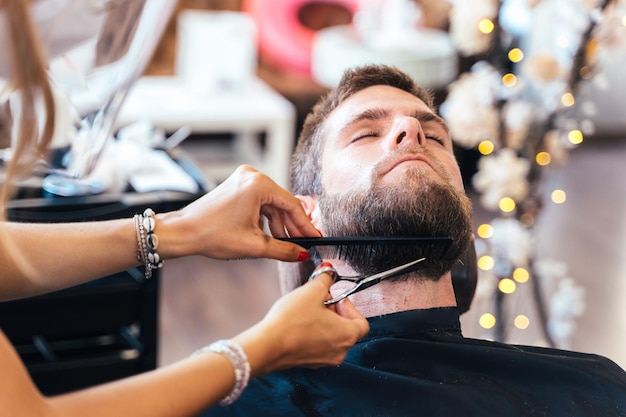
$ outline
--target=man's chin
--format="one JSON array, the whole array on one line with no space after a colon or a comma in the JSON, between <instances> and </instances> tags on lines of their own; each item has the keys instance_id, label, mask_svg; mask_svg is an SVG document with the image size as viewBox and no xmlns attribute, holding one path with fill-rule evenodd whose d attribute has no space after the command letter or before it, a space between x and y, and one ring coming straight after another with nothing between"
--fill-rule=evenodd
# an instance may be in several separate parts
<instances>
[{"instance_id":1,"label":"man's chin","mask_svg":"<svg viewBox=\"0 0 626 417\"><path fill-rule=\"evenodd\" d=\"M380 185L391 186L398 188L403 188L410 187L413 183L420 186L431 183L439 183L443 182L442 178L436 173L428 163L421 161L407 161L399 164L380 178Z\"/></svg>"}]
</instances>

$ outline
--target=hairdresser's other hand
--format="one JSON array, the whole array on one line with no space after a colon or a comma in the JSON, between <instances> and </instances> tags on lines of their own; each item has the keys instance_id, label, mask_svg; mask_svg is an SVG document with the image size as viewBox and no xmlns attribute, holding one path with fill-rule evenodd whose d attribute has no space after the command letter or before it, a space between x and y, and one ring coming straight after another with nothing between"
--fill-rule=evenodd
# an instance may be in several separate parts
<instances>
[{"instance_id":1,"label":"hairdresser's other hand","mask_svg":"<svg viewBox=\"0 0 626 417\"><path fill-rule=\"evenodd\" d=\"M322 273L313 280L285 295L275 303L261 322L234 338L245 350L256 375L296 366L313 367L340 365L343 361L348 350L369 331L368 321L354 308L348 298L331 307L324 306L324 301L331 298L329 292L333 280L328 273Z\"/></svg>"},{"instance_id":2,"label":"hairdresser's other hand","mask_svg":"<svg viewBox=\"0 0 626 417\"><path fill-rule=\"evenodd\" d=\"M298 245L274 239L264 232L262 216L267 218L271 234L275 237L316 237L320 235L316 228L311 224L299 200L266 176L249 166L241 165L230 177L209 193L183 209L175 212L158 214L157 231L161 244L168 247L160 246L160 252L166 250L171 257L199 254L218 259L227 259L247 257L266 257L286 261L306 260L308 256L305 249ZM167 232L167 238L160 235Z\"/></svg>"}]
</instances>

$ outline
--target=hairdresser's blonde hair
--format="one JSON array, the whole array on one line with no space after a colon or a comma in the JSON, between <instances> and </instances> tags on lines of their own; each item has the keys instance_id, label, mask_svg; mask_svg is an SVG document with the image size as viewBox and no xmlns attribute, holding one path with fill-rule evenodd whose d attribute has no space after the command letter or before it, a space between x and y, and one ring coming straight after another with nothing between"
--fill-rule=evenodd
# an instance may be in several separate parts
<instances>
[{"instance_id":1,"label":"hairdresser's blonde hair","mask_svg":"<svg viewBox=\"0 0 626 417\"><path fill-rule=\"evenodd\" d=\"M25 177L39 158L45 155L53 138L55 112L54 99L47 73L47 61L30 15L30 0L0 0L0 5L5 12L5 20L9 47L2 59L10 59L11 78L7 87L13 90L20 91L21 97L20 115L13 115L12 120L17 121L16 138L8 143L13 142L13 157L6 170L6 176L0 190L0 218L4 219L6 215L6 205L12 194L14 181ZM44 114L38 114L37 103L40 99L43 103ZM43 129L39 130L39 120L43 120ZM1 129L6 134L10 134L11 129Z\"/></svg>"}]
</instances>

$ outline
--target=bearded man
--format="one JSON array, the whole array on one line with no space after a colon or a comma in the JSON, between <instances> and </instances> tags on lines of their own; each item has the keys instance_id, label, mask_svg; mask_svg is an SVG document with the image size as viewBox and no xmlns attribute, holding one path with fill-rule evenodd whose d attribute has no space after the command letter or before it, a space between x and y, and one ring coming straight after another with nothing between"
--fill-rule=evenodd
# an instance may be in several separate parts
<instances>
[{"instance_id":1,"label":"bearded man","mask_svg":"<svg viewBox=\"0 0 626 417\"><path fill-rule=\"evenodd\" d=\"M516 346L462 337L451 271L468 246L472 236L471 204L464 191L462 179L445 122L436 114L431 96L404 73L388 66L371 65L347 71L337 88L321 99L306 119L291 164L291 191L299 197L313 224L326 236L395 236L452 237L453 244L443 255L438 248L420 248L419 255L427 258L418 269L385 281L349 297L359 312L369 319L370 333L350 350L343 365L330 368L285 370L254 380L237 402L226 408L216 408L207 415L362 416L614 416L626 416L626 373L614 363L603 357L553 349L525 346ZM372 273L416 259L415 248L407 246L330 260L341 276ZM284 266L281 278L284 291L299 285L307 276ZM331 292L342 291L343 281L338 281Z\"/></svg>"}]
</instances>

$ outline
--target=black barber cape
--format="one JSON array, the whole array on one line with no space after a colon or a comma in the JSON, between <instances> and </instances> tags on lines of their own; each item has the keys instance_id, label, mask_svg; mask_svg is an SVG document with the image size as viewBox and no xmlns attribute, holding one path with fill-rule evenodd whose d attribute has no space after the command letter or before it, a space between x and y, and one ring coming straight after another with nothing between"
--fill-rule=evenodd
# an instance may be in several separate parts
<instances>
[{"instance_id":1,"label":"black barber cape","mask_svg":"<svg viewBox=\"0 0 626 417\"><path fill-rule=\"evenodd\" d=\"M546 348L510 345L462 337L458 313L454 307L424 310L414 310L370 318L370 333L351 349L342 365L315 370L299 368L278 372L252 380L240 398L230 407L215 406L202 416L415 416L489 417L574 416L613 417L626 416L626 373L612 361L600 356Z\"/></svg>"}]
</instances>

